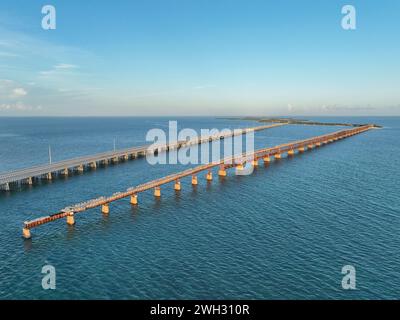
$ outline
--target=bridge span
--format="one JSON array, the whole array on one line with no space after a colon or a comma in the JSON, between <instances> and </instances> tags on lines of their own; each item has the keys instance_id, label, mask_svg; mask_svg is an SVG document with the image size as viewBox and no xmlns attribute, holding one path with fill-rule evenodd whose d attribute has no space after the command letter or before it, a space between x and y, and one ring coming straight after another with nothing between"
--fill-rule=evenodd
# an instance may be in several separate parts
<instances>
[{"instance_id":1,"label":"bridge span","mask_svg":"<svg viewBox=\"0 0 400 320\"><path fill-rule=\"evenodd\" d=\"M266 125L249 128L239 129L235 129L227 133L220 134L195 138L185 141L179 141L167 144L156 149L152 149L150 145L135 147L91 155L65 160L58 162L40 165L29 168L22 169L4 173L0 173L0 190L10 191L11 184L22 184L33 185L34 181L38 179L52 180L56 175L68 176L72 170L83 173L87 168L95 169L101 164L106 165L110 163L117 163L128 160L134 159L158 152L162 152L198 144L202 144L238 135L246 134L253 131L259 131L284 125L286 124L273 124L271 125Z\"/></svg>"},{"instance_id":2,"label":"bridge span","mask_svg":"<svg viewBox=\"0 0 400 320\"><path fill-rule=\"evenodd\" d=\"M68 225L75 225L75 215L90 209L101 207L101 212L107 216L110 212L110 203L125 198L129 198L132 205L138 205L138 194L153 189L155 197L161 197L161 186L173 182L175 191L181 191L181 179L191 176L191 185L198 185L197 174L204 171L206 172L205 179L210 182L214 179L212 169L218 166L218 176L223 177L227 175L226 169L234 167L239 172L245 169L245 165L258 166L260 158L266 163L270 163L272 157L280 160L285 152L290 156L294 156L296 152L302 152L328 144L366 131L374 128L374 125L365 125L352 129L342 130L327 134L283 144L270 148L261 149L250 153L246 153L222 159L216 162L198 166L173 174L133 187L121 192L117 192L107 197L101 197L67 207L54 214L46 216L30 221L25 222L23 228L23 237L27 239L31 238L31 229L38 227L44 224L65 218Z\"/></svg>"}]
</instances>

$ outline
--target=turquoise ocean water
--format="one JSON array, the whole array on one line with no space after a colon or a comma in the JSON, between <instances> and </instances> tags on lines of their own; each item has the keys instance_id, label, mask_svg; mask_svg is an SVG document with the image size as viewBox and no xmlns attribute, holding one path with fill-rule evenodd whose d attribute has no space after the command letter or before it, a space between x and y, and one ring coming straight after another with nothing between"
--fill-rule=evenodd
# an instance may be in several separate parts
<instances>
[{"instance_id":1,"label":"turquoise ocean water","mask_svg":"<svg viewBox=\"0 0 400 320\"><path fill-rule=\"evenodd\" d=\"M193 189L188 178L182 181L182 191L176 195L170 185L163 188L161 201L155 201L151 192L140 195L138 207L132 208L127 199L111 204L111 215L105 217L96 209L77 215L75 227L69 227L61 220L33 230L33 239L25 242L20 236L23 221L55 212L68 205L114 192L183 169L182 165L149 165L144 158L41 184L32 188L27 187L19 192L0 192L0 299L211 299L221 298L232 299L360 299L373 298L380 299L399 298L400 278L400 159L400 117L372 118L311 118L315 120L367 123L378 123L385 128L370 131L294 157L271 163L268 167L261 166L250 176L234 176L231 171L225 180L216 179L209 185L202 176L197 188ZM53 161L111 150L115 138L117 149L144 144L146 132L152 128L168 129L168 118L0 118L0 172L48 162L48 146L51 145ZM256 132L255 147L261 148L339 130L335 127L292 125ZM181 128L233 128L256 126L256 122L210 118L174 118ZM357 291L343 290L341 268L349 264L356 267ZM41 268L48 264L56 267L57 290L43 290Z\"/></svg>"}]
</instances>

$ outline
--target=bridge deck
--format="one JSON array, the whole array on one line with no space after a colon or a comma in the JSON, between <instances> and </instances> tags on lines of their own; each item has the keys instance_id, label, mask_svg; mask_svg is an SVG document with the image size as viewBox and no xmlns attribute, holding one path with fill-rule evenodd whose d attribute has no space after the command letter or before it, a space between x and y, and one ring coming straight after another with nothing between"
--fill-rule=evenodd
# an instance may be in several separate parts
<instances>
[{"instance_id":1,"label":"bridge deck","mask_svg":"<svg viewBox=\"0 0 400 320\"><path fill-rule=\"evenodd\" d=\"M160 178L128 189L122 192L118 192L108 197L102 197L67 207L55 214L43 217L30 221L24 222L24 232L32 228L37 227L43 224L69 216L97 207L131 196L136 195L147 190L155 188L171 182L176 181L188 176L195 175L200 172L210 170L215 167L228 168L244 164L251 161L273 156L277 157L278 155L298 149L312 147L317 144L326 144L341 139L346 138L364 132L373 128L373 125L367 125L355 128L337 131L332 133L279 145L271 148L260 149L250 153L246 153L222 159L216 162L202 165Z\"/></svg>"},{"instance_id":2,"label":"bridge deck","mask_svg":"<svg viewBox=\"0 0 400 320\"><path fill-rule=\"evenodd\" d=\"M60 171L72 169L81 166L85 166L93 163L97 163L103 161L110 161L113 159L124 157L145 155L147 153L156 151L150 148L151 145L144 145L146 146L135 147L80 157L61 161L50 164L45 164L28 168L2 173L0 173L0 186L4 186L10 183L23 181L32 178L39 177ZM258 131L280 126L286 124L275 124L271 125L265 125L251 128L241 129L237 129L229 133L203 137L186 141L180 141L168 144L160 148L158 151L166 151L173 148L178 148L185 147L196 144L200 144L221 139L227 138L231 136L245 134L252 131Z\"/></svg>"}]
</instances>

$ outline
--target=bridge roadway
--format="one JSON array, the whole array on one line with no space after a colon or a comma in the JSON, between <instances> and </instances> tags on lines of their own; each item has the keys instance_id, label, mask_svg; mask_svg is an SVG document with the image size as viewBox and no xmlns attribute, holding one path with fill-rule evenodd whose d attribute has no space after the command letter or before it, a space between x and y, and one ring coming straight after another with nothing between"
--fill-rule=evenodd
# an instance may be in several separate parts
<instances>
[{"instance_id":1,"label":"bridge roadway","mask_svg":"<svg viewBox=\"0 0 400 320\"><path fill-rule=\"evenodd\" d=\"M144 145L146 146L135 147L80 157L61 161L49 164L45 164L24 169L4 173L0 173L0 190L10 191L10 183L19 183L33 185L33 178L42 178L51 180L54 173L60 173L64 175L68 175L70 169L84 172L85 165L96 169L98 163L102 162L106 164L113 160L116 164L122 159L126 160L144 156L148 153L154 153L156 149L150 149L151 145ZM250 128L240 129L236 129L228 133L214 135L196 138L191 139L187 141L180 141L168 144L158 148L158 152L171 150L177 148L185 147L196 144L200 144L247 133L251 131L258 131L280 126L286 124L275 124L271 125L266 125Z\"/></svg>"},{"instance_id":2,"label":"bridge roadway","mask_svg":"<svg viewBox=\"0 0 400 320\"><path fill-rule=\"evenodd\" d=\"M108 197L101 197L71 206L65 208L55 214L43 217L30 221L24 222L23 235L26 239L31 237L30 229L63 218L67 218L67 223L71 225L75 223L74 214L102 206L102 211L105 215L109 213L109 203L131 196L131 202L133 205L137 204L137 194L154 188L155 192L155 196L160 196L160 186L175 181L175 190L180 190L180 179L188 176L192 176L192 184L197 185L197 178L196 174L203 171L208 171L206 178L212 181L212 174L211 169L215 167L219 167L218 175L222 176L226 176L225 169L235 167L239 170L243 170L245 164L249 162L254 166L258 165L258 160L263 158L264 162L270 162L270 157L274 157L279 160L284 152L292 156L294 155L296 150L303 153L306 149L311 149L364 132L373 128L373 125L366 125L351 129L341 130L336 132L306 139L283 144L270 148L261 149L250 153L237 155L223 159L217 162L202 165L173 174L130 188L125 191L115 193Z\"/></svg>"}]
</instances>

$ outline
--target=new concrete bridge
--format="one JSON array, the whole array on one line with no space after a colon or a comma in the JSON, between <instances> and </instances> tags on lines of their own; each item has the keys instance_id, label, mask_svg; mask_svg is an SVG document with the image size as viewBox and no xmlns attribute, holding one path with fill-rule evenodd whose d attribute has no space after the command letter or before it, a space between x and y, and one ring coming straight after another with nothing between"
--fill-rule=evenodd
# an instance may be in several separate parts
<instances>
[{"instance_id":1,"label":"new concrete bridge","mask_svg":"<svg viewBox=\"0 0 400 320\"><path fill-rule=\"evenodd\" d=\"M64 176L68 176L70 172L75 171L83 173L87 168L95 169L100 165L106 165L110 163L118 164L119 162L133 159L144 156L149 153L153 154L157 152L161 152L190 146L190 145L206 143L230 137L236 135L240 135L255 131L259 131L284 125L286 124L273 124L249 128L241 129L235 129L228 133L196 138L186 141L179 141L167 144L156 149L152 148L148 145L107 152L91 155L65 160L58 162L40 165L28 168L2 173L0 173L0 190L10 191L12 185L23 185L21 184L33 185L36 179L41 179L50 180L59 175Z\"/></svg>"},{"instance_id":2,"label":"new concrete bridge","mask_svg":"<svg viewBox=\"0 0 400 320\"><path fill-rule=\"evenodd\" d=\"M110 212L110 203L125 198L130 198L130 202L133 206L138 204L138 194L153 189L155 197L161 197L161 186L174 182L174 188L178 193L181 189L181 179L191 176L191 185L198 185L198 179L197 174L204 171L206 172L205 179L210 182L214 179L212 169L218 167L218 175L222 177L228 176L226 169L234 167L239 172L243 170L245 165L258 166L260 158L266 163L270 163L272 156L277 160L281 159L283 154L286 153L290 156L294 156L296 152L302 152L316 148L346 138L362 133L373 128L375 125L365 125L358 128L342 130L332 133L279 145L271 148L267 148L248 153L232 156L213 163L202 165L173 174L133 187L121 192L117 192L107 197L101 197L67 207L54 214L46 216L30 221L25 222L23 228L23 237L27 239L31 238L31 229L39 226L59 219L66 218L67 224L71 225L75 224L75 214L101 206L101 212L107 216Z\"/></svg>"}]
</instances>

